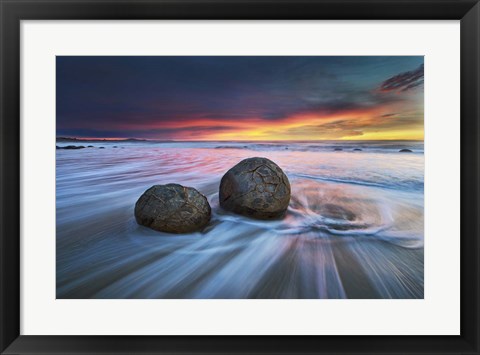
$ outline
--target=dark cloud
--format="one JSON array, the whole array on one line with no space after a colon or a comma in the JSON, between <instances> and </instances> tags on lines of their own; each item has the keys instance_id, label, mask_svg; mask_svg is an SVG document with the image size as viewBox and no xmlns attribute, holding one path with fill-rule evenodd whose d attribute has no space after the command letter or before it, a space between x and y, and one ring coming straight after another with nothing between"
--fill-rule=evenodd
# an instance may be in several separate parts
<instances>
[{"instance_id":1,"label":"dark cloud","mask_svg":"<svg viewBox=\"0 0 480 355\"><path fill-rule=\"evenodd\" d=\"M362 125L354 118L350 119L347 119L324 123L325 124L309 125L304 125L288 129L287 133L293 137L298 136L313 135L320 139L327 137L330 139L333 138L340 138L352 136L360 136L364 134L362 130Z\"/></svg>"},{"instance_id":2,"label":"dark cloud","mask_svg":"<svg viewBox=\"0 0 480 355\"><path fill-rule=\"evenodd\" d=\"M407 112L402 114L391 117L383 117L382 119L378 119L374 121L374 126L381 129L389 129L412 128L423 128L423 112L411 113Z\"/></svg>"},{"instance_id":3,"label":"dark cloud","mask_svg":"<svg viewBox=\"0 0 480 355\"><path fill-rule=\"evenodd\" d=\"M411 113L409 114L387 114L374 118L369 119L353 117L352 118L342 119L314 125L304 125L288 129L288 134L294 136L316 135L320 140L323 136L330 138L339 138L357 136L363 135L367 132L389 129L401 129L406 127L411 128L419 128L423 127L423 115Z\"/></svg>"},{"instance_id":4,"label":"dark cloud","mask_svg":"<svg viewBox=\"0 0 480 355\"><path fill-rule=\"evenodd\" d=\"M194 138L200 134L208 132L228 132L236 129L236 127L230 126L187 126L189 127L166 128L162 128L150 129L152 128L140 129L120 130L114 129L108 130L88 129L57 129L57 136L68 136L66 137L79 136L93 138L113 137L116 138L128 138L132 137L152 139L156 138L161 139L175 139L180 133L182 137L190 137Z\"/></svg>"},{"instance_id":5,"label":"dark cloud","mask_svg":"<svg viewBox=\"0 0 480 355\"><path fill-rule=\"evenodd\" d=\"M163 137L190 133L182 129L160 129L164 123L166 127L192 125L189 132L218 131L229 131L229 123L264 121L270 123L284 120L294 116L312 116L319 117L371 109L405 100L404 95L387 95L375 89L380 81L398 71L417 65L422 57L251 57L169 56L153 57L82 57L56 56L56 91L57 134L99 137L152 137L156 134ZM420 84L404 78L403 83L394 90L408 90ZM393 91L393 83L389 83L383 91ZM210 121L207 128L201 121Z\"/></svg>"},{"instance_id":6,"label":"dark cloud","mask_svg":"<svg viewBox=\"0 0 480 355\"><path fill-rule=\"evenodd\" d=\"M418 68L414 70L401 73L390 78L386 80L382 83L380 87L380 91L385 92L395 91L398 92L404 92L410 90L423 84L424 80L424 66L422 63Z\"/></svg>"}]
</instances>

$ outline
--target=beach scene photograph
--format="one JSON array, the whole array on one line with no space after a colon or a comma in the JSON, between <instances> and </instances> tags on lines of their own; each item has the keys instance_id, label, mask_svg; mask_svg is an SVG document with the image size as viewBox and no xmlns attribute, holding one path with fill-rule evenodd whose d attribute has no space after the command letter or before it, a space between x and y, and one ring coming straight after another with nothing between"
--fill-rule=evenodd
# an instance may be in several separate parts
<instances>
[{"instance_id":1,"label":"beach scene photograph","mask_svg":"<svg viewBox=\"0 0 480 355\"><path fill-rule=\"evenodd\" d=\"M424 299L424 56L56 56L56 299Z\"/></svg>"}]
</instances>

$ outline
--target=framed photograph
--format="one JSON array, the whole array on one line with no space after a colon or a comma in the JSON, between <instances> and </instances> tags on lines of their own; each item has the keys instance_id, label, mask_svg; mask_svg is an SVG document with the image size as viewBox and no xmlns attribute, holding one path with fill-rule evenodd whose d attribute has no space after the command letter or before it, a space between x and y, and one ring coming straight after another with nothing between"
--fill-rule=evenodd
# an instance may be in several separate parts
<instances>
[{"instance_id":1,"label":"framed photograph","mask_svg":"<svg viewBox=\"0 0 480 355\"><path fill-rule=\"evenodd\" d=\"M1 318L0 349L2 354L78 354L313 353L317 354L406 353L479 354L478 181L480 6L476 1L218 1L29 1L1 0L1 42Z\"/></svg>"}]
</instances>

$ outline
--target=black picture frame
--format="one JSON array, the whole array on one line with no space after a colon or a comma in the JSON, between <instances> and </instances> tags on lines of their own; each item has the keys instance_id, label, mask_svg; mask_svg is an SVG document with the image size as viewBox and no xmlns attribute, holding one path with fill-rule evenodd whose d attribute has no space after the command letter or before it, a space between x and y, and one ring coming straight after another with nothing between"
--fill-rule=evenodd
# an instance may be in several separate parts
<instances>
[{"instance_id":1,"label":"black picture frame","mask_svg":"<svg viewBox=\"0 0 480 355\"><path fill-rule=\"evenodd\" d=\"M1 260L0 271L1 300L0 305L0 349L2 354L238 354L398 354L402 353L461 354L479 354L479 217L478 212L479 190L479 123L480 6L476 0L296 0L274 1L224 0L17 0L0 0L1 36L0 44L1 60L1 85L0 154L1 158L0 187L1 204L0 223ZM20 21L25 19L51 20L106 19L232 19L286 19L413 20L461 20L461 335L455 336L145 336L20 336L20 97Z\"/></svg>"}]
</instances>

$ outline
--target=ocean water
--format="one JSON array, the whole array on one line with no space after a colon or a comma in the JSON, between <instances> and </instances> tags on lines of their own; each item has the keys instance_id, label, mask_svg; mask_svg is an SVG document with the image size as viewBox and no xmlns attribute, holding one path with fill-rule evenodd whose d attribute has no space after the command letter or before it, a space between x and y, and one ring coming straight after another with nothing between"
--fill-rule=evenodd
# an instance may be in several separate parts
<instances>
[{"instance_id":1,"label":"ocean water","mask_svg":"<svg viewBox=\"0 0 480 355\"><path fill-rule=\"evenodd\" d=\"M56 195L56 256L57 298L374 298L424 298L424 161L423 142L377 142L107 142L81 143L95 147L78 150L57 150ZM277 163L289 177L293 195L284 219L272 221L259 221L222 211L218 201L218 187L223 174L242 159L256 156L266 157ZM182 235L173 235L154 231L136 224L134 216L134 205L141 194L153 184L177 183L195 188L207 197L212 207L212 222L201 232ZM58 147L79 143L57 142ZM403 148L411 149L413 153L398 153Z\"/></svg>"}]
</instances>

